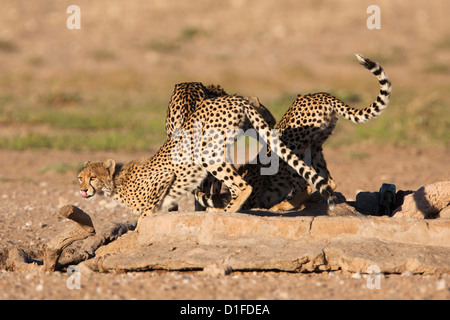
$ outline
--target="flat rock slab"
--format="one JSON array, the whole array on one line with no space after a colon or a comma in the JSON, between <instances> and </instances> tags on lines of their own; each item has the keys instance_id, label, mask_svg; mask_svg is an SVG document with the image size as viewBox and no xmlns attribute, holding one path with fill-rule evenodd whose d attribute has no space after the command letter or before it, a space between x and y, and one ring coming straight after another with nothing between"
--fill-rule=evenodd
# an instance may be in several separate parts
<instances>
[{"instance_id":1,"label":"flat rock slab","mask_svg":"<svg viewBox=\"0 0 450 320\"><path fill-rule=\"evenodd\" d=\"M425 220L406 218L396 218L353 216L321 216L317 217L305 216L264 216L257 214L195 213L167 213L145 218L142 222L140 232L130 232L96 252L96 257L84 263L91 269L106 272L118 272L152 270L202 270L213 264L228 266L235 271L275 270L293 272L316 272L338 270L367 273L370 267L376 266L382 273L401 273L406 271L429 274L450 272L450 219Z\"/></svg>"},{"instance_id":2,"label":"flat rock slab","mask_svg":"<svg viewBox=\"0 0 450 320\"><path fill-rule=\"evenodd\" d=\"M443 219L429 220L409 218L397 218L365 216L261 216L261 213L252 214L202 213L166 213L146 218L142 222L139 243L144 244L159 242L169 242L178 243L184 241L191 241L207 245L217 243L221 241L258 244L262 241L270 242L281 240L290 240L294 241L306 238L329 240L346 239L358 240L369 238L402 243L412 244L450 247L450 219Z\"/></svg>"}]
</instances>

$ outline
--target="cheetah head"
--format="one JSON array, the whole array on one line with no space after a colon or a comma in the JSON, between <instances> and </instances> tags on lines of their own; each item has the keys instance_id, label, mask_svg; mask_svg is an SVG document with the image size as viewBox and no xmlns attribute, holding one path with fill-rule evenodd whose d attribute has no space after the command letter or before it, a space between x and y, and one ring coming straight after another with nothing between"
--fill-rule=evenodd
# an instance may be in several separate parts
<instances>
[{"instance_id":1,"label":"cheetah head","mask_svg":"<svg viewBox=\"0 0 450 320\"><path fill-rule=\"evenodd\" d=\"M82 197L87 199L93 196L98 192L103 191L105 195L110 196L114 188L113 177L115 170L116 164L114 160L110 159L104 162L96 161L88 161L85 163L83 168L78 175L80 186L80 192Z\"/></svg>"}]
</instances>

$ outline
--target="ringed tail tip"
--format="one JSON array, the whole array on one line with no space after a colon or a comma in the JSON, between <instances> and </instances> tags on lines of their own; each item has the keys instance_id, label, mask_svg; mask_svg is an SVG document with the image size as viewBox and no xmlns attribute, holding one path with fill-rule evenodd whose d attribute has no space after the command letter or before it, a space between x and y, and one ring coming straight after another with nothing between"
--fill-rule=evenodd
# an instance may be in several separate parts
<instances>
[{"instance_id":1,"label":"ringed tail tip","mask_svg":"<svg viewBox=\"0 0 450 320\"><path fill-rule=\"evenodd\" d=\"M334 211L336 205L338 200L337 201L337 197L334 195L330 195L327 200L327 204L328 204L330 210L333 211Z\"/></svg>"},{"instance_id":2,"label":"ringed tail tip","mask_svg":"<svg viewBox=\"0 0 450 320\"><path fill-rule=\"evenodd\" d=\"M361 54L360 53L356 53L355 55L360 62L361 62L365 61L365 57Z\"/></svg>"},{"instance_id":3,"label":"ringed tail tip","mask_svg":"<svg viewBox=\"0 0 450 320\"><path fill-rule=\"evenodd\" d=\"M361 54L357 53L356 55L355 53L356 58L357 58L361 65L370 70L377 66L377 63L376 63L365 57Z\"/></svg>"}]
</instances>

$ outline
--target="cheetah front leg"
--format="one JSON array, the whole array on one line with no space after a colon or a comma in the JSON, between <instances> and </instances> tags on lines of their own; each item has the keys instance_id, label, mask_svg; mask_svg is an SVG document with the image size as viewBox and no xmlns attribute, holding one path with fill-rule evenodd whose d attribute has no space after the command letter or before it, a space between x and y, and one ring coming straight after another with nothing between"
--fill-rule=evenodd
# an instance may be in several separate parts
<instances>
[{"instance_id":1,"label":"cheetah front leg","mask_svg":"<svg viewBox=\"0 0 450 320\"><path fill-rule=\"evenodd\" d=\"M233 165L225 163L219 164L205 164L205 169L209 172L216 178L224 183L228 188L230 192L231 197L230 201L227 205L222 211L229 212L235 212L240 209L252 192L252 187L245 182L242 178L237 172Z\"/></svg>"},{"instance_id":2,"label":"cheetah front leg","mask_svg":"<svg viewBox=\"0 0 450 320\"><path fill-rule=\"evenodd\" d=\"M157 212L161 207L165 199L164 199L168 193L175 179L175 174L170 172L161 172L152 176L153 181L149 182L154 184L150 187L154 188L150 190L145 210L141 213L138 219L137 225L135 229L138 233L143 219L147 216L151 215Z\"/></svg>"}]
</instances>

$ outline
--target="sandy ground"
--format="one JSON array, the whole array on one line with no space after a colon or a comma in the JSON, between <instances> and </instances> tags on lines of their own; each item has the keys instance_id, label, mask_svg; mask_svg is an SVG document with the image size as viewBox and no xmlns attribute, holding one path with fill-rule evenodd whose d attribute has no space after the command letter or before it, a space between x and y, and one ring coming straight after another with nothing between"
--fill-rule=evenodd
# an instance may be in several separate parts
<instances>
[{"instance_id":1,"label":"sandy ground","mask_svg":"<svg viewBox=\"0 0 450 320\"><path fill-rule=\"evenodd\" d=\"M367 289L368 276L357 274L330 273L318 274L295 274L268 272L233 273L228 276L215 277L201 272L154 272L119 274L102 274L80 275L81 288L72 290L67 289L68 274L56 273L50 274L9 272L2 269L0 273L0 299L250 299L450 299L450 275L387 275L380 278L381 289ZM131 159L130 155L120 154L49 151L28 151L24 152L0 151L0 195L2 203L0 210L0 251L4 263L6 249L16 246L34 249L45 243L69 224L56 214L59 207L66 204L75 204L90 214L96 227L110 220L119 221L131 219L135 216L127 209L106 198L99 196L86 201L79 196L75 169L60 174L54 169L56 164L77 164L89 159L103 159L114 156L118 161ZM354 146L325 149L325 156L328 161L330 171L338 185L338 191L342 192L348 200L354 199L358 190L377 191L383 182L393 183L401 190L414 190L425 184L449 178L448 166L450 155L445 149L427 149ZM193 209L193 199L189 197L180 204L180 211L189 211Z\"/></svg>"},{"instance_id":2,"label":"sandy ground","mask_svg":"<svg viewBox=\"0 0 450 320\"><path fill-rule=\"evenodd\" d=\"M379 289L370 289L371 285L375 286L375 279L370 279L359 274L351 275L346 275L334 273L318 274L290 274L269 272L259 273L233 273L228 276L214 277L200 273L160 272L132 273L115 275L111 274L97 274L85 277L81 274L80 281L81 289L67 289L76 282L66 275L58 273L54 274L21 273L12 275L10 272L0 273L0 299L83 299L87 300L100 299L167 299L171 300L188 299L200 299L204 300L217 299L233 300L254 299L270 300L279 299L446 299L450 299L449 287L450 283L450 276L426 276L394 275L382 276L379 282Z\"/></svg>"},{"instance_id":3,"label":"sandy ground","mask_svg":"<svg viewBox=\"0 0 450 320\"><path fill-rule=\"evenodd\" d=\"M190 81L222 84L228 91L257 96L263 101L276 99L283 95L322 91L344 92L357 95L369 102L375 93L375 82L355 61L353 54L360 52L381 63L388 73L394 88L390 109L397 110L406 94L414 95L406 112L417 112L416 122L426 122L428 110L421 109L423 102L432 101L438 96L442 104L447 102L449 48L448 15L450 4L448 0L434 0L424 5L424 1L332 1L252 0L208 1L149 1L77 0L81 10L81 30L69 30L66 26L68 1L50 0L35 2L19 0L3 3L0 12L0 57L2 64L0 75L0 107L15 109L7 101L17 101L34 105L44 97L78 93L82 98L127 96L148 101L160 99L165 107L175 83ZM214 277L201 273L159 272L81 275L81 289L68 290L67 275L59 273L46 274L7 272L3 266L6 251L13 246L36 248L47 242L70 223L57 216L58 207L68 204L77 205L91 215L95 225L99 226L108 221L128 220L135 217L129 210L107 199L99 197L86 201L79 196L75 167L87 160L115 159L121 161L139 158L147 153L132 153L53 151L0 151L0 299L330 299L450 299L450 279L448 275L387 275L380 279L380 289L369 290L365 276L345 274L232 273L228 276ZM339 191L349 200L354 200L358 191L378 191L383 182L394 183L398 189L414 190L426 184L450 178L448 149L358 145L336 148L325 147L325 157ZM0 123L1 136L50 130L44 124ZM367 29L367 7L373 4L379 5L381 10L381 30ZM193 210L193 200L189 198L180 204L180 210Z\"/></svg>"}]
</instances>

